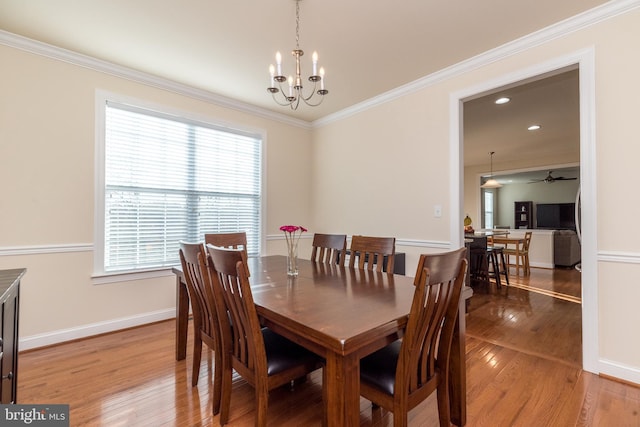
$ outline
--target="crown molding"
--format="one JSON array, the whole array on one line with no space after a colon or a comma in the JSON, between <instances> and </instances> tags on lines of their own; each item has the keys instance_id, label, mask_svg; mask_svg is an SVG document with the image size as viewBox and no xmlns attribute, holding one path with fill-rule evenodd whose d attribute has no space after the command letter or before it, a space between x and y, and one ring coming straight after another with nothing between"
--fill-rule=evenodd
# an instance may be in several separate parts
<instances>
[{"instance_id":1,"label":"crown molding","mask_svg":"<svg viewBox=\"0 0 640 427\"><path fill-rule=\"evenodd\" d=\"M298 119L207 91L167 79L95 58L8 32L0 29L0 44L31 53L114 76L188 97L262 118L279 122L289 125L307 129L311 129L311 123L307 121Z\"/></svg>"},{"instance_id":2,"label":"crown molding","mask_svg":"<svg viewBox=\"0 0 640 427\"><path fill-rule=\"evenodd\" d=\"M374 107L394 100L416 92L425 88L464 74L538 46L628 12L640 7L640 0L614 0L512 41L411 82L312 122L314 128L323 126L349 117Z\"/></svg>"},{"instance_id":3,"label":"crown molding","mask_svg":"<svg viewBox=\"0 0 640 427\"><path fill-rule=\"evenodd\" d=\"M17 35L0 29L0 44L68 63L172 92L223 107L293 126L309 129L326 125L399 98L436 84L514 55L526 50L623 14L640 7L640 0L613 0L607 3L478 55L347 108L311 122L291 117L217 94L112 63Z\"/></svg>"}]
</instances>

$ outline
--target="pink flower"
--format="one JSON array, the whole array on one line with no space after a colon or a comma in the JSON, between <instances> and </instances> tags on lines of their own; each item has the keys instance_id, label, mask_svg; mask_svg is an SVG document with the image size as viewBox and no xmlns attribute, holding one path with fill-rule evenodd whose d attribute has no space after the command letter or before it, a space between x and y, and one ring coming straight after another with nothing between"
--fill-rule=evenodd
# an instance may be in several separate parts
<instances>
[{"instance_id":1,"label":"pink flower","mask_svg":"<svg viewBox=\"0 0 640 427\"><path fill-rule=\"evenodd\" d=\"M309 231L305 227L301 226L291 225L284 225L280 227L280 230L284 232L288 248L290 252L296 247L299 239L302 233Z\"/></svg>"},{"instance_id":2,"label":"pink flower","mask_svg":"<svg viewBox=\"0 0 640 427\"><path fill-rule=\"evenodd\" d=\"M280 230L286 232L290 233L294 233L300 229L302 228L297 226L291 225L284 225L280 227ZM307 231L307 230L303 228L302 227L303 231Z\"/></svg>"}]
</instances>

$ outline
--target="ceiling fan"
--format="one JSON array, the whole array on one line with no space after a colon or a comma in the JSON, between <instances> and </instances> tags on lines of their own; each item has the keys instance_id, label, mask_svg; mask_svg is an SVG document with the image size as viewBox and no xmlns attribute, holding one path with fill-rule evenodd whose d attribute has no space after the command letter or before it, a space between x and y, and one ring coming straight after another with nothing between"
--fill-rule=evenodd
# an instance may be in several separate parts
<instances>
[{"instance_id":1,"label":"ceiling fan","mask_svg":"<svg viewBox=\"0 0 640 427\"><path fill-rule=\"evenodd\" d=\"M552 183L556 181L569 180L575 180L578 178L555 177L551 176L553 171L549 170L547 175L544 179L536 180L532 180L528 183L538 183L536 182Z\"/></svg>"}]
</instances>

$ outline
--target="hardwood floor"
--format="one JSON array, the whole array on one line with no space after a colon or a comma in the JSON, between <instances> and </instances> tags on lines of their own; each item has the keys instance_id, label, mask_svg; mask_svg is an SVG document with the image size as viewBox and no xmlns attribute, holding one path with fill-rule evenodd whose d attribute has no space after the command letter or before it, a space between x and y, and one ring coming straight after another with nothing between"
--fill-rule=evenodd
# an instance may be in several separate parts
<instances>
[{"instance_id":1,"label":"hardwood floor","mask_svg":"<svg viewBox=\"0 0 640 427\"><path fill-rule=\"evenodd\" d=\"M467 342L468 426L623 426L640 427L640 389L584 372L580 369L580 304L521 288L504 286L499 292L493 287L476 289L467 314ZM191 336L186 360L177 362L174 356L174 321L167 321L84 340L21 353L18 397L19 403L65 403L70 405L71 426L217 426L220 422L211 413L211 353L205 350L198 387L190 386ZM322 422L322 375L317 372L293 390L281 387L270 394L268 419L271 426L320 426ZM234 377L229 426L254 426L253 389L238 377ZM409 413L410 426L438 426L437 405L434 395ZM393 416L382 409L372 410L369 402L361 398L361 426L387 427L393 425ZM551 272L532 269L532 275L524 285L543 290ZM568 277L560 293L571 295L576 294L575 281Z\"/></svg>"},{"instance_id":2,"label":"hardwood floor","mask_svg":"<svg viewBox=\"0 0 640 427\"><path fill-rule=\"evenodd\" d=\"M503 285L499 290L494 284L474 286L474 295L469 302L467 320L467 336L486 341L525 353L581 367L582 361L580 286L580 272L573 270L556 270L532 268L531 276L520 276L510 275L510 286Z\"/></svg>"}]
</instances>

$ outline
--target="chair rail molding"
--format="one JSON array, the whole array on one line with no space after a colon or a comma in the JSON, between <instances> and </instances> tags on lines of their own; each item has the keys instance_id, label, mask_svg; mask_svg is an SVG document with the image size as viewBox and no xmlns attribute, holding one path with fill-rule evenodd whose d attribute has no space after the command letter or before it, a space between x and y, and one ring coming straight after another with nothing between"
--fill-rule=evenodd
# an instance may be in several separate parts
<instances>
[{"instance_id":1,"label":"chair rail molding","mask_svg":"<svg viewBox=\"0 0 640 427\"><path fill-rule=\"evenodd\" d=\"M58 253L89 252L93 251L94 248L92 243L73 243L69 244L60 244L40 245L24 246L0 247L0 256L11 256L32 255L36 255Z\"/></svg>"},{"instance_id":2,"label":"chair rail molding","mask_svg":"<svg viewBox=\"0 0 640 427\"><path fill-rule=\"evenodd\" d=\"M598 262L611 262L615 263L636 264L640 264L640 253L638 252L607 251L598 251Z\"/></svg>"}]
</instances>

